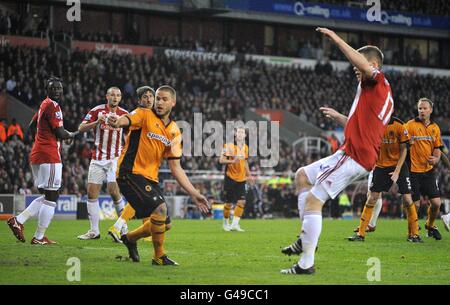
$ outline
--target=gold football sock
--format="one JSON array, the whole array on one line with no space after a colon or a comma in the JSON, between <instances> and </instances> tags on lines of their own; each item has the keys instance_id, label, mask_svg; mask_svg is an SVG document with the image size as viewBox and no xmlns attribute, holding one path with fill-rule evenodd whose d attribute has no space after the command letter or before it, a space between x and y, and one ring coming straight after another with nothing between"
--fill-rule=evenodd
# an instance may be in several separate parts
<instances>
[{"instance_id":1,"label":"gold football sock","mask_svg":"<svg viewBox=\"0 0 450 305\"><path fill-rule=\"evenodd\" d=\"M427 215L427 219L426 223L428 228L430 228L434 227L435 223L435 220L439 213L439 208L434 206L430 204L430 205L428 208Z\"/></svg>"},{"instance_id":2,"label":"gold football sock","mask_svg":"<svg viewBox=\"0 0 450 305\"><path fill-rule=\"evenodd\" d=\"M234 217L238 217L241 218L244 211L245 203L237 203L237 204L234 210Z\"/></svg>"},{"instance_id":3,"label":"gold football sock","mask_svg":"<svg viewBox=\"0 0 450 305\"><path fill-rule=\"evenodd\" d=\"M151 225L149 220L142 225L136 229L132 231L130 231L127 235L128 240L132 241L130 242L135 242L141 238L143 238L147 237L151 235Z\"/></svg>"},{"instance_id":4,"label":"gold football sock","mask_svg":"<svg viewBox=\"0 0 450 305\"><path fill-rule=\"evenodd\" d=\"M364 208L360 219L359 232L358 231L359 236L363 236L364 237L366 232L365 232L368 225L372 216L374 207L373 206L371 207L366 204Z\"/></svg>"},{"instance_id":5,"label":"gold football sock","mask_svg":"<svg viewBox=\"0 0 450 305\"><path fill-rule=\"evenodd\" d=\"M127 222L132 218L135 216L135 211L132 206L128 203L127 203L124 208L120 217L126 221Z\"/></svg>"},{"instance_id":6,"label":"gold football sock","mask_svg":"<svg viewBox=\"0 0 450 305\"><path fill-rule=\"evenodd\" d=\"M166 216L154 214L152 214L150 219L151 227L152 240L154 248L155 258L159 258L164 255L164 250L165 230L165 226Z\"/></svg>"},{"instance_id":7,"label":"gold football sock","mask_svg":"<svg viewBox=\"0 0 450 305\"><path fill-rule=\"evenodd\" d=\"M232 206L231 204L227 203L224 206L224 217L225 219L229 219L230 218L230 214Z\"/></svg>"},{"instance_id":8,"label":"gold football sock","mask_svg":"<svg viewBox=\"0 0 450 305\"><path fill-rule=\"evenodd\" d=\"M409 235L412 236L417 235L419 234L418 227L418 217L415 205L413 204L412 204L405 208L406 211L408 223L408 227Z\"/></svg>"}]
</instances>

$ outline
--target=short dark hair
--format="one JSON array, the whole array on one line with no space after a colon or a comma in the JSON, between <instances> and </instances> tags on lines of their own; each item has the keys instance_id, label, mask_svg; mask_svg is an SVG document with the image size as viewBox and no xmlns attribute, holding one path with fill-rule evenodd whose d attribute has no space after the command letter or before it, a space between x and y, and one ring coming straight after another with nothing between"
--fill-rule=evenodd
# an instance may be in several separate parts
<instances>
[{"instance_id":1,"label":"short dark hair","mask_svg":"<svg viewBox=\"0 0 450 305\"><path fill-rule=\"evenodd\" d=\"M61 82L62 85L62 79L61 79L57 77L51 77L47 79L46 82L45 88L47 89L50 84L54 82Z\"/></svg>"},{"instance_id":2,"label":"short dark hair","mask_svg":"<svg viewBox=\"0 0 450 305\"><path fill-rule=\"evenodd\" d=\"M162 85L164 86L160 86L157 90L157 91L161 90L162 91L166 91L170 92L171 96L172 94L173 99L177 100L176 99L176 90L172 87L168 85Z\"/></svg>"},{"instance_id":3,"label":"short dark hair","mask_svg":"<svg viewBox=\"0 0 450 305\"><path fill-rule=\"evenodd\" d=\"M371 45L367 45L362 47L357 50L358 52L364 55L370 59L375 58L377 61L380 67L383 65L384 58L384 54L382 52L378 47Z\"/></svg>"},{"instance_id":4,"label":"short dark hair","mask_svg":"<svg viewBox=\"0 0 450 305\"><path fill-rule=\"evenodd\" d=\"M429 99L425 97L423 97L419 99L417 103L418 105L421 102L428 102L432 109L434 108L434 103Z\"/></svg>"},{"instance_id":5,"label":"short dark hair","mask_svg":"<svg viewBox=\"0 0 450 305\"><path fill-rule=\"evenodd\" d=\"M140 100L144 94L150 91L153 95L154 97L155 95L155 91L152 87L148 86L142 86L136 89L136 93L138 100Z\"/></svg>"}]
</instances>

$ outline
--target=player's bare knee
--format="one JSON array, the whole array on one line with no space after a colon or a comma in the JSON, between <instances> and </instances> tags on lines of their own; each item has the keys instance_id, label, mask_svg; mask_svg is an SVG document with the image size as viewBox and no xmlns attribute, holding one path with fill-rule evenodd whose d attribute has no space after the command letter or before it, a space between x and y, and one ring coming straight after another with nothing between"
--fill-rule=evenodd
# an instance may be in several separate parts
<instances>
[{"instance_id":1,"label":"player's bare knee","mask_svg":"<svg viewBox=\"0 0 450 305\"><path fill-rule=\"evenodd\" d=\"M366 205L370 207L374 207L376 204L376 203L380 197L380 193L374 192L370 192L368 199L366 203Z\"/></svg>"},{"instance_id":2,"label":"player's bare knee","mask_svg":"<svg viewBox=\"0 0 450 305\"><path fill-rule=\"evenodd\" d=\"M165 216L167 215L167 208L166 203L164 203L160 204L154 211L153 214L155 214Z\"/></svg>"},{"instance_id":3,"label":"player's bare knee","mask_svg":"<svg viewBox=\"0 0 450 305\"><path fill-rule=\"evenodd\" d=\"M303 167L302 167L298 169L295 175L295 183L298 190L304 189L305 188L309 188L313 186L310 183L305 171Z\"/></svg>"},{"instance_id":4,"label":"player's bare knee","mask_svg":"<svg viewBox=\"0 0 450 305\"><path fill-rule=\"evenodd\" d=\"M305 212L317 211L321 211L322 209L323 204L320 199L319 199L310 192L309 192L306 198L305 208Z\"/></svg>"},{"instance_id":5,"label":"player's bare knee","mask_svg":"<svg viewBox=\"0 0 450 305\"><path fill-rule=\"evenodd\" d=\"M89 183L87 189L87 191L88 199L93 200L93 199L97 199L99 195L100 187L98 185Z\"/></svg>"},{"instance_id":6,"label":"player's bare knee","mask_svg":"<svg viewBox=\"0 0 450 305\"><path fill-rule=\"evenodd\" d=\"M430 200L431 207L434 208L432 207L436 208L439 208L441 204L441 202L440 198L434 198Z\"/></svg>"},{"instance_id":7,"label":"player's bare knee","mask_svg":"<svg viewBox=\"0 0 450 305\"><path fill-rule=\"evenodd\" d=\"M119 201L121 198L120 192L118 187L117 184L112 183L108 183L107 187L108 191L108 192L111 196L115 202Z\"/></svg>"},{"instance_id":8,"label":"player's bare knee","mask_svg":"<svg viewBox=\"0 0 450 305\"><path fill-rule=\"evenodd\" d=\"M407 208L413 205L414 203L410 194L405 194L402 199L403 205L406 209Z\"/></svg>"}]
</instances>

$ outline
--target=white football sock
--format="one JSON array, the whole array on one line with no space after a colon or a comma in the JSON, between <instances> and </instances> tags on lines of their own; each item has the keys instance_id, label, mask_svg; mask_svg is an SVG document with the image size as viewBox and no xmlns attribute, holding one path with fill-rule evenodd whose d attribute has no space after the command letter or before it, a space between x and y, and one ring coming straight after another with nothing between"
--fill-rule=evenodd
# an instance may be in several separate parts
<instances>
[{"instance_id":1,"label":"white football sock","mask_svg":"<svg viewBox=\"0 0 450 305\"><path fill-rule=\"evenodd\" d=\"M382 200L381 195L380 197L376 202L375 206L374 207L373 213L370 221L369 224L371 227L375 227L376 226L378 217L381 211L382 205Z\"/></svg>"},{"instance_id":2,"label":"white football sock","mask_svg":"<svg viewBox=\"0 0 450 305\"><path fill-rule=\"evenodd\" d=\"M306 202L306 198L308 194L309 190L307 189L303 189L299 192L298 197L298 208L300 221L303 221L304 211L305 206Z\"/></svg>"},{"instance_id":3,"label":"white football sock","mask_svg":"<svg viewBox=\"0 0 450 305\"><path fill-rule=\"evenodd\" d=\"M115 229L119 231L121 230L124 225L126 225L126 221L121 217L119 217L114 224Z\"/></svg>"},{"instance_id":4,"label":"white football sock","mask_svg":"<svg viewBox=\"0 0 450 305\"><path fill-rule=\"evenodd\" d=\"M118 217L121 215L123 208L124 210L125 203L122 197L118 202L114 202L115 209Z\"/></svg>"},{"instance_id":5,"label":"white football sock","mask_svg":"<svg viewBox=\"0 0 450 305\"><path fill-rule=\"evenodd\" d=\"M98 234L100 232L99 230L100 210L99 203L98 199L88 199L87 202L87 208L89 216L91 228L91 231L93 231Z\"/></svg>"},{"instance_id":6,"label":"white football sock","mask_svg":"<svg viewBox=\"0 0 450 305\"><path fill-rule=\"evenodd\" d=\"M41 207L39 211L38 220L38 226L34 236L36 239L40 240L44 237L46 229L47 229L53 217L55 211L56 203L56 202L49 201L47 200L43 200L42 203Z\"/></svg>"},{"instance_id":7,"label":"white football sock","mask_svg":"<svg viewBox=\"0 0 450 305\"><path fill-rule=\"evenodd\" d=\"M237 226L239 223L240 217L234 216L232 221L232 225L230 226Z\"/></svg>"},{"instance_id":8,"label":"white football sock","mask_svg":"<svg viewBox=\"0 0 450 305\"><path fill-rule=\"evenodd\" d=\"M223 221L225 225L229 225L229 218L223 218Z\"/></svg>"},{"instance_id":9,"label":"white football sock","mask_svg":"<svg viewBox=\"0 0 450 305\"><path fill-rule=\"evenodd\" d=\"M317 246L321 231L322 227L322 217L321 212L305 212L303 221L302 226L302 230L301 237L303 252L299 260L299 264L302 269L308 269L314 265L314 260L315 250Z\"/></svg>"},{"instance_id":10,"label":"white football sock","mask_svg":"<svg viewBox=\"0 0 450 305\"><path fill-rule=\"evenodd\" d=\"M38 214L42 204L43 199L44 201L44 196L40 196L32 201L28 207L20 214L17 217L17 221L22 224L23 224L31 217L33 217Z\"/></svg>"}]
</instances>

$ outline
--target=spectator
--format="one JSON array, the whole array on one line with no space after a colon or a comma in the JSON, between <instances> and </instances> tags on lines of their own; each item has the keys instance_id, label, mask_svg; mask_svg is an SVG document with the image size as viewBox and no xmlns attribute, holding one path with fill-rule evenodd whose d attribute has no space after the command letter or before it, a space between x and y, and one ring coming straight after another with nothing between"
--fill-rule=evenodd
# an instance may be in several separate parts
<instances>
[{"instance_id":1,"label":"spectator","mask_svg":"<svg viewBox=\"0 0 450 305\"><path fill-rule=\"evenodd\" d=\"M7 138L9 139L15 135L19 137L23 142L24 138L24 135L21 127L20 124L17 123L16 118L13 118L11 123L8 128L7 134Z\"/></svg>"},{"instance_id":2,"label":"spectator","mask_svg":"<svg viewBox=\"0 0 450 305\"><path fill-rule=\"evenodd\" d=\"M3 119L0 122L0 142L4 143L6 141L7 137L7 129Z\"/></svg>"}]
</instances>

